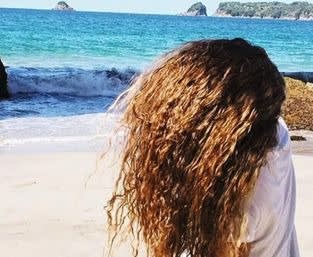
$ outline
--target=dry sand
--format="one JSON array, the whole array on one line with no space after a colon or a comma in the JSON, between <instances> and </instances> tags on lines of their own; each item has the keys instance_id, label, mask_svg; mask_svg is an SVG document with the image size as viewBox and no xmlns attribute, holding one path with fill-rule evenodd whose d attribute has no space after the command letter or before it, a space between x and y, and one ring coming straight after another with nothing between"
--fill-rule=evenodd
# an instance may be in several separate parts
<instances>
[{"instance_id":1,"label":"dry sand","mask_svg":"<svg viewBox=\"0 0 313 257\"><path fill-rule=\"evenodd\" d=\"M0 244L1 256L12 257L102 257L105 245L105 215L103 208L105 201L110 194L114 175L111 172L96 171L97 154L93 153L75 152L77 153L5 154L0 155L1 170L0 175L0 205ZM297 203L296 224L300 249L302 257L313 257L313 206L312 202L313 190L313 156L294 155L297 181ZM127 257L129 252L125 252L119 256Z\"/></svg>"}]
</instances>

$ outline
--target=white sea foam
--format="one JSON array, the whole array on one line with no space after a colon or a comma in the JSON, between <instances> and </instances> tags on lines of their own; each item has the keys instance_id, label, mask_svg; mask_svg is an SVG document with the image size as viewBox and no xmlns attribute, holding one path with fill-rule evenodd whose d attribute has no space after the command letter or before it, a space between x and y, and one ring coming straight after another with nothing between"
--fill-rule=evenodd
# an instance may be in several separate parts
<instances>
[{"instance_id":1,"label":"white sea foam","mask_svg":"<svg viewBox=\"0 0 313 257\"><path fill-rule=\"evenodd\" d=\"M50 143L55 144L72 143L83 144L91 143L94 141L98 141L104 144L106 142L113 136L121 135L122 132L117 130L119 125L118 120L119 116L111 113L110 114L104 113L102 114L93 114L65 117L57 117L47 118L43 117L29 118L13 118L0 121L0 148L13 147L28 144L45 144Z\"/></svg>"},{"instance_id":2,"label":"white sea foam","mask_svg":"<svg viewBox=\"0 0 313 257\"><path fill-rule=\"evenodd\" d=\"M76 96L110 96L115 97L122 91L127 88L131 80L136 73L137 72L133 69L118 70L114 68L106 70L86 70L75 68L7 68L8 76L8 80L9 90L11 94L24 93L39 93L60 94L64 94Z\"/></svg>"}]
</instances>

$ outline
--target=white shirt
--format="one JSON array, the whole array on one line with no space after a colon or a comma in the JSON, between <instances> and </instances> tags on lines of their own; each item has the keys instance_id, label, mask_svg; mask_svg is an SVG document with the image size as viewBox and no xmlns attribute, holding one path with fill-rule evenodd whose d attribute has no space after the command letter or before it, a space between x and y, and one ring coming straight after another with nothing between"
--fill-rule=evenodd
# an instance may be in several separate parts
<instances>
[{"instance_id":1,"label":"white shirt","mask_svg":"<svg viewBox=\"0 0 313 257\"><path fill-rule=\"evenodd\" d=\"M287 126L280 117L278 127L278 144L276 148L268 154L268 164L264 166L261 170L251 202L249 203L247 216L248 220L247 242L251 243L251 251L249 257L299 257L299 253L295 228L294 224L295 210L295 200L296 190L294 170L291 153L291 144Z\"/></svg>"}]
</instances>

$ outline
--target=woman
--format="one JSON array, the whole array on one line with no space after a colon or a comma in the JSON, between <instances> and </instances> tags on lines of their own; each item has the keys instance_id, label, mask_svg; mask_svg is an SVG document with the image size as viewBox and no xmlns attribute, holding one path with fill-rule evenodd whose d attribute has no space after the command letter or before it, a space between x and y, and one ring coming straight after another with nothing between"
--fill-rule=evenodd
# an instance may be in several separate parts
<instances>
[{"instance_id":1,"label":"woman","mask_svg":"<svg viewBox=\"0 0 313 257\"><path fill-rule=\"evenodd\" d=\"M109 203L108 213L110 225L115 237L125 225L138 242L144 242L150 256L157 257L177 256L222 257L242 256L261 257L298 257L298 249L294 227L295 191L294 172L291 157L288 131L280 116L282 104L285 98L285 87L283 78L262 48L251 45L243 39L232 40L206 40L189 43L163 57L153 68L142 75L134 83L130 90L119 98L114 108L122 108L121 103L127 103L126 109L123 115L123 121L127 129L127 139L116 189ZM136 245L134 255L139 251Z\"/></svg>"}]
</instances>

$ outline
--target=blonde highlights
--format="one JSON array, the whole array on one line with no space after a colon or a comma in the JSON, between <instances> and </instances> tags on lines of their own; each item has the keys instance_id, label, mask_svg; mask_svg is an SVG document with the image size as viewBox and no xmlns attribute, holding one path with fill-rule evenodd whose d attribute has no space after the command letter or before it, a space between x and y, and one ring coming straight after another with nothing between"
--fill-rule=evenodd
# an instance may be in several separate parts
<instances>
[{"instance_id":1,"label":"blonde highlights","mask_svg":"<svg viewBox=\"0 0 313 257\"><path fill-rule=\"evenodd\" d=\"M205 40L188 43L164 58L158 66L142 75L140 79L140 88L127 106L123 120L128 130L128 135L116 188L108 206L109 224L115 235L125 225L138 242L143 239L148 248L148 254L154 257L172 257L181 255L203 257L237 257L242 246L241 238L243 233L245 206L253 190L261 168L266 163L266 155L276 144L276 125L285 96L284 83L275 65L271 62L263 49L252 45L241 39L232 40ZM136 256L138 249L133 249Z\"/></svg>"}]
</instances>

